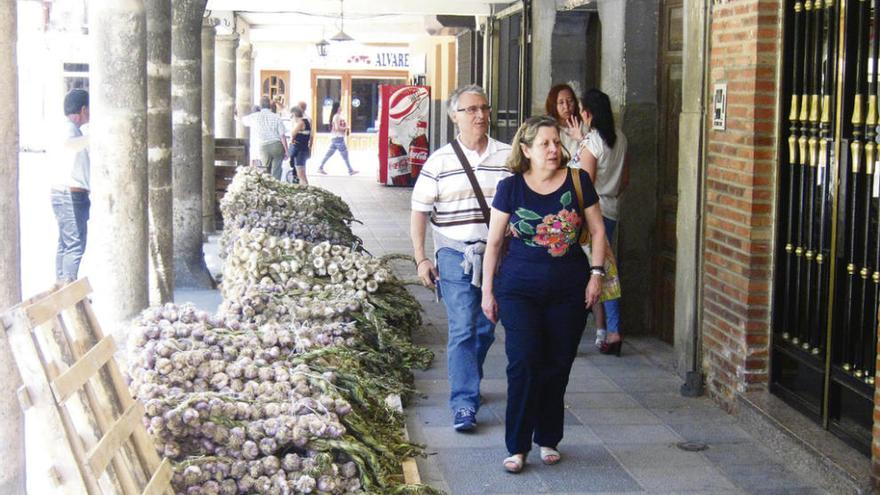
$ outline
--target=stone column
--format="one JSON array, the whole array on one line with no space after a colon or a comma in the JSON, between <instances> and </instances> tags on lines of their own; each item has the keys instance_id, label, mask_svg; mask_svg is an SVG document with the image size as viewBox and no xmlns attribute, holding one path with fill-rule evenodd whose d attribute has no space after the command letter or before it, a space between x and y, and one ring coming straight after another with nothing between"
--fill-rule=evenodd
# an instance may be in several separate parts
<instances>
[{"instance_id":1,"label":"stone column","mask_svg":"<svg viewBox=\"0 0 880 495\"><path fill-rule=\"evenodd\" d=\"M215 86L214 76L215 70L214 60L215 56L215 41L217 20L213 18L204 18L201 33L201 62L202 90L201 94L202 138L202 232L207 236L215 231L214 220L215 181L214 166L214 108Z\"/></svg>"},{"instance_id":2,"label":"stone column","mask_svg":"<svg viewBox=\"0 0 880 495\"><path fill-rule=\"evenodd\" d=\"M215 91L215 138L235 138L235 126L234 115L236 91L236 49L238 45L239 36L234 33L230 35L220 35L216 36L215 60L215 72L216 76Z\"/></svg>"},{"instance_id":3,"label":"stone column","mask_svg":"<svg viewBox=\"0 0 880 495\"><path fill-rule=\"evenodd\" d=\"M18 184L19 168L18 87L16 50L17 32L17 2L0 2L0 66L8 68L0 73L0 104L4 117L0 122L0 209L3 213L0 217L0 272L0 312L21 301L20 223ZM23 417L15 393L21 382L7 339L0 328L0 439L0 457L4 463L4 469L0 470L0 493L23 495L25 491L25 462Z\"/></svg>"},{"instance_id":4,"label":"stone column","mask_svg":"<svg viewBox=\"0 0 880 495\"><path fill-rule=\"evenodd\" d=\"M241 44L236 51L236 108L239 119L244 116L250 114L253 106L252 71L252 45L248 44ZM249 130L238 121L236 124L236 136L239 138L249 139Z\"/></svg>"},{"instance_id":5,"label":"stone column","mask_svg":"<svg viewBox=\"0 0 880 495\"><path fill-rule=\"evenodd\" d=\"M172 104L173 132L172 155L173 210L174 275L176 286L187 287L212 288L214 284L205 264L203 251L202 220L202 170L201 115L201 26L206 0L172 0Z\"/></svg>"},{"instance_id":6,"label":"stone column","mask_svg":"<svg viewBox=\"0 0 880 495\"><path fill-rule=\"evenodd\" d=\"M684 50L682 60L682 105L679 123L679 142L692 144L679 147L678 198L676 236L675 321L674 337L675 363L680 376L687 379L687 373L692 372L690 380L697 381L701 372L698 353L700 283L702 262L700 233L701 192L703 188L703 152L705 145L706 108L704 78L706 73L707 39L708 34L706 23L709 8L705 0L685 0L683 5L684 19Z\"/></svg>"},{"instance_id":7,"label":"stone column","mask_svg":"<svg viewBox=\"0 0 880 495\"><path fill-rule=\"evenodd\" d=\"M147 12L147 33L148 112L147 121L148 165L148 198L150 273L150 304L162 304L173 300L174 279L173 274L172 170L171 165L172 126L171 113L171 0L145 0Z\"/></svg>"},{"instance_id":8,"label":"stone column","mask_svg":"<svg viewBox=\"0 0 880 495\"><path fill-rule=\"evenodd\" d=\"M92 0L89 5L89 20L92 51L90 70L90 114L91 206L88 249L99 262L90 277L96 296L96 308L103 324L118 336L126 322L148 306L147 142L146 14L144 0Z\"/></svg>"},{"instance_id":9,"label":"stone column","mask_svg":"<svg viewBox=\"0 0 880 495\"><path fill-rule=\"evenodd\" d=\"M552 62L553 32L556 19L556 2L552 0L537 0L532 3L532 11L531 82L531 115L545 114L544 104L552 84L565 81L552 81Z\"/></svg>"}]
</instances>

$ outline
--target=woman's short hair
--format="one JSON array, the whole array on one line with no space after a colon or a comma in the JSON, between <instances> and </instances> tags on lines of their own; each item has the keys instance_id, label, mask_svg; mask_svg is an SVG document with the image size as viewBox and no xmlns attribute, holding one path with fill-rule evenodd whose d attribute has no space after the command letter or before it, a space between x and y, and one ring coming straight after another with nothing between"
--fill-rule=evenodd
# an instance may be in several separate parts
<instances>
[{"instance_id":1,"label":"woman's short hair","mask_svg":"<svg viewBox=\"0 0 880 495\"><path fill-rule=\"evenodd\" d=\"M574 100L572 113L580 122L580 109L577 96L573 88L567 84L557 84L550 89L545 104L546 113L558 121L559 119L559 114L557 108L557 102L560 91L566 90L570 91Z\"/></svg>"},{"instance_id":2,"label":"woman's short hair","mask_svg":"<svg viewBox=\"0 0 880 495\"><path fill-rule=\"evenodd\" d=\"M450 118L457 112L459 99L462 95L467 93L476 94L483 97L488 103L488 97L483 88L478 85L472 84L470 85L462 86L454 90L451 94L448 101L447 112Z\"/></svg>"},{"instance_id":3,"label":"woman's short hair","mask_svg":"<svg viewBox=\"0 0 880 495\"><path fill-rule=\"evenodd\" d=\"M298 106L294 106L292 107L291 107L290 111L293 116L297 118L302 118L304 114L302 109Z\"/></svg>"},{"instance_id":4,"label":"woman's short hair","mask_svg":"<svg viewBox=\"0 0 880 495\"><path fill-rule=\"evenodd\" d=\"M552 127L560 134L560 128L557 122L553 117L545 115L529 117L520 127L515 136L511 145L512 149L506 163L508 168L515 173L524 173L530 169L530 160L525 156L521 145L528 147L532 145L540 129L544 127ZM566 167L570 159L570 154L560 142L559 151L559 162L560 168Z\"/></svg>"}]
</instances>

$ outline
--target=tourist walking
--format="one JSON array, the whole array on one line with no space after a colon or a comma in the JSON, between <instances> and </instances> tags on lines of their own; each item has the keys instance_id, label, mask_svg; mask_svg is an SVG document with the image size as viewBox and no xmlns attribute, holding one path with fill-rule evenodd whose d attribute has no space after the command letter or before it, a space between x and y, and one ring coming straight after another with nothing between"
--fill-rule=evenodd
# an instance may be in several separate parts
<instances>
[{"instance_id":1,"label":"tourist walking","mask_svg":"<svg viewBox=\"0 0 880 495\"><path fill-rule=\"evenodd\" d=\"M89 122L89 93L81 89L74 89L66 95L63 104L64 116L59 133L51 148L49 156L51 175L51 202L59 233L56 251L56 279L64 283L75 281L78 277L78 270L85 251L87 239L87 227L90 211L90 178L89 137L83 133L81 128Z\"/></svg>"},{"instance_id":2,"label":"tourist walking","mask_svg":"<svg viewBox=\"0 0 880 495\"><path fill-rule=\"evenodd\" d=\"M569 156L562 146L557 121L549 116L530 117L519 129L514 139L508 165L515 175L499 182L494 197L483 269L482 308L487 319L494 322L500 319L505 328L508 390L505 426L505 442L509 455L502 464L511 473L521 472L533 442L539 446L541 460L546 464L555 464L562 459L557 447L563 436L564 397L570 372L590 308L598 301L602 286L605 236L596 192L588 175L567 167ZM594 244L592 268L578 242L583 228L588 229ZM502 248L508 229L511 233L505 255Z\"/></svg>"},{"instance_id":3,"label":"tourist walking","mask_svg":"<svg viewBox=\"0 0 880 495\"><path fill-rule=\"evenodd\" d=\"M311 121L305 117L304 110L306 104L302 101L299 105L291 108L291 115L295 122L291 131L290 162L291 173L297 177L300 184L304 185L308 185L308 181L306 173L306 163L311 154L312 130Z\"/></svg>"},{"instance_id":4,"label":"tourist walking","mask_svg":"<svg viewBox=\"0 0 880 495\"><path fill-rule=\"evenodd\" d=\"M511 147L488 137L490 107L484 90L475 84L456 89L450 96L447 113L460 132L456 139L432 153L425 163L412 192L411 234L419 278L426 287L438 289L446 308L448 320L448 379L450 388L449 405L453 414L453 425L456 431L472 431L477 425L476 415L480 405L480 386L485 358L494 338L495 323L484 316L480 307L481 295L480 290L481 266L487 233L488 211L484 214L481 203L491 202L498 182L511 174L505 166ZM432 256L425 255L425 238L429 218L432 226L434 252Z\"/></svg>"},{"instance_id":5,"label":"tourist walking","mask_svg":"<svg viewBox=\"0 0 880 495\"><path fill-rule=\"evenodd\" d=\"M253 127L256 131L256 136L259 143L260 157L262 165L266 167L267 172L271 174L276 179L281 181L283 161L287 153L286 131L282 119L271 110L273 103L267 95L261 98L260 110L244 117L241 121L244 126Z\"/></svg>"},{"instance_id":6,"label":"tourist walking","mask_svg":"<svg viewBox=\"0 0 880 495\"><path fill-rule=\"evenodd\" d=\"M589 132L582 137L578 147L579 165L593 179L599 198L607 238L612 240L619 218L619 199L628 182L628 176L626 164L627 138L615 125L609 97L598 89L591 89L585 93L582 104L581 116ZM596 344L602 353L620 355L622 344L622 337L620 331L619 293L617 297L605 300L594 309L597 329Z\"/></svg>"},{"instance_id":7,"label":"tourist walking","mask_svg":"<svg viewBox=\"0 0 880 495\"><path fill-rule=\"evenodd\" d=\"M583 135L587 133L588 129L584 124L580 115L580 107L573 88L567 84L558 84L551 88L545 102L545 110L547 114L555 119L560 127L560 140L571 157L570 166L576 166L576 153L578 144Z\"/></svg>"},{"instance_id":8,"label":"tourist walking","mask_svg":"<svg viewBox=\"0 0 880 495\"><path fill-rule=\"evenodd\" d=\"M348 150L346 144L346 137L349 131L347 123L340 110L340 103L334 102L331 108L331 143L329 148L322 161L318 171L322 174L326 174L324 167L326 163L337 150L344 160L350 175L359 173L352 168L349 161Z\"/></svg>"}]
</instances>

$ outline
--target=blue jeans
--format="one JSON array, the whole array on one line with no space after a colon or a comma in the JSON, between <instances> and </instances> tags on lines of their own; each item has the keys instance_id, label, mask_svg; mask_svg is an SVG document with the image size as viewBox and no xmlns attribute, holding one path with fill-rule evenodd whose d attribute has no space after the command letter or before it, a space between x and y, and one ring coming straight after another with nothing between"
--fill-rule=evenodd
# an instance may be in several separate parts
<instances>
[{"instance_id":1,"label":"blue jeans","mask_svg":"<svg viewBox=\"0 0 880 495\"><path fill-rule=\"evenodd\" d=\"M471 274L464 274L462 266L463 254L450 248L443 248L438 253L439 283L443 301L447 309L448 327L447 353L448 357L448 378L450 386L450 397L449 404L453 412L466 406L478 411L479 405L480 382L483 375L483 365L488 351L495 338L494 333L495 324L491 323L484 315L481 308L482 290L471 284Z\"/></svg>"},{"instance_id":2,"label":"blue jeans","mask_svg":"<svg viewBox=\"0 0 880 495\"><path fill-rule=\"evenodd\" d=\"M77 279L79 266L85 250L87 238L87 224L89 217L90 201L88 192L77 192L58 190L53 189L51 193L52 208L58 224L59 232L58 243L56 251L56 280L73 281Z\"/></svg>"},{"instance_id":3,"label":"blue jeans","mask_svg":"<svg viewBox=\"0 0 880 495\"><path fill-rule=\"evenodd\" d=\"M604 302L603 305L605 311L606 323L606 329L608 333L618 333L619 331L620 319L619 298ZM604 223L607 239L611 240L617 224L617 220L612 220L603 216Z\"/></svg>"},{"instance_id":4,"label":"blue jeans","mask_svg":"<svg viewBox=\"0 0 880 495\"><path fill-rule=\"evenodd\" d=\"M495 293L499 308L499 314L505 329L505 348L508 359L507 371L508 393L505 426L505 443L510 454L525 453L530 450L532 442L542 446L555 448L563 437L564 411L564 398L571 369L588 315L584 302L584 294L588 277L586 258L581 258L577 263L563 262L530 265L515 264L506 259L496 280Z\"/></svg>"},{"instance_id":5,"label":"blue jeans","mask_svg":"<svg viewBox=\"0 0 880 495\"><path fill-rule=\"evenodd\" d=\"M350 164L348 156L348 152L344 137L332 137L330 146L321 163L320 168L322 171L325 164L330 158L334 152L338 151L344 160L350 174L353 170Z\"/></svg>"}]
</instances>

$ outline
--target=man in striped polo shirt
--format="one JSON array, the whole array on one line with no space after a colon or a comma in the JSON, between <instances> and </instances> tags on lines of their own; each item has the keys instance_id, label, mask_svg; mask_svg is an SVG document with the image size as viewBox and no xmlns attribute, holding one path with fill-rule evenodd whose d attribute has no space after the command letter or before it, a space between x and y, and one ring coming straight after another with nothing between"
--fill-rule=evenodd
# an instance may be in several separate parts
<instances>
[{"instance_id":1,"label":"man in striped polo shirt","mask_svg":"<svg viewBox=\"0 0 880 495\"><path fill-rule=\"evenodd\" d=\"M448 315L448 377L451 391L449 404L453 412L454 428L458 431L472 431L476 426L476 414L480 404L480 383L483 363L494 338L494 325L482 314L480 282L482 256L488 231L487 224L473 188L451 144L447 144L434 152L425 163L412 192L411 233L419 277L426 287L433 288L437 281ZM469 85L457 89L450 96L447 113L460 132L456 138L473 170L487 202L491 206L497 183L512 173L504 165L512 148L487 136L490 114L487 96L481 86ZM434 257L425 254L425 234L429 218L433 229Z\"/></svg>"}]
</instances>

